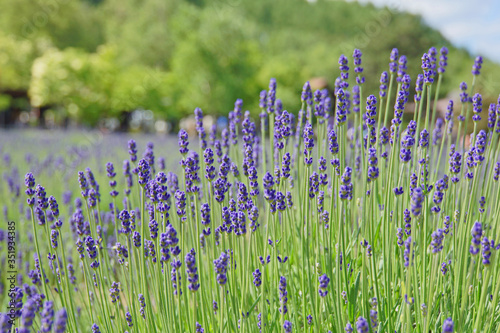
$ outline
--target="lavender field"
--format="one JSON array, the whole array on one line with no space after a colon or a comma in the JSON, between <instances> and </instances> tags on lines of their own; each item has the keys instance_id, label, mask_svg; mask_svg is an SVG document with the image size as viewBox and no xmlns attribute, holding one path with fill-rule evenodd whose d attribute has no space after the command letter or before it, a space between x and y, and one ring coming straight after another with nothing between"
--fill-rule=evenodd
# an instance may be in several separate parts
<instances>
[{"instance_id":1,"label":"lavender field","mask_svg":"<svg viewBox=\"0 0 500 333\"><path fill-rule=\"evenodd\" d=\"M203 127L203 110L195 108L196 134L180 129L177 136L75 131L7 130L0 132L0 201L3 210L0 227L0 332L359 332L500 332L500 279L499 243L500 197L500 99L488 105L475 85L482 69L482 57L477 57L459 87L460 95L449 101L445 114L436 112L436 103L453 56L446 48L431 48L422 55L422 73L412 78L407 72L407 58L393 48L386 71L375 77L365 77L360 49L348 57L340 55L335 89L312 90L308 81L303 85L300 110L289 110L281 103L279 83L274 78L259 95L260 117L252 117L240 98L233 104L227 128ZM380 91L365 91L366 81L377 82Z\"/></svg>"}]
</instances>

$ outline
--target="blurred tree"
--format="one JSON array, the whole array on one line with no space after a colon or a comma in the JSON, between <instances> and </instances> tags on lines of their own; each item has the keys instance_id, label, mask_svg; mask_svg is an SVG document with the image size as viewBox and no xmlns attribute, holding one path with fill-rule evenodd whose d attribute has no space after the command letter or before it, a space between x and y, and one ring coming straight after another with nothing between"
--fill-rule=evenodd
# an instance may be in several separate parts
<instances>
[{"instance_id":1,"label":"blurred tree","mask_svg":"<svg viewBox=\"0 0 500 333\"><path fill-rule=\"evenodd\" d=\"M255 77L262 59L259 53L259 44L254 40L255 34L255 25L241 17L235 21L235 11L231 8L206 7L199 15L199 20L187 21L180 16L176 18L172 24L180 32L176 37L176 48L173 55L171 69L176 81L176 105L185 112L191 112L195 107L199 106L208 112L225 113L231 108L237 98L242 98L245 103L244 108L255 107L259 101L255 99L259 91ZM190 15L194 10L186 8L181 10Z\"/></svg>"},{"instance_id":2,"label":"blurred tree","mask_svg":"<svg viewBox=\"0 0 500 333\"><path fill-rule=\"evenodd\" d=\"M18 39L35 40L40 37L50 40L57 48L76 47L89 51L95 51L97 47L105 42L103 33L106 17L94 6L85 1L75 0L0 0L0 30L13 35Z\"/></svg>"},{"instance_id":3,"label":"blurred tree","mask_svg":"<svg viewBox=\"0 0 500 333\"><path fill-rule=\"evenodd\" d=\"M37 107L48 106L53 106L69 117L86 124L95 125L100 117L110 116L110 97L117 69L114 64L115 54L113 50L102 46L97 53L89 54L81 50L69 48L63 51L53 49L46 52L34 62L32 72L32 79L29 92L33 106Z\"/></svg>"},{"instance_id":4,"label":"blurred tree","mask_svg":"<svg viewBox=\"0 0 500 333\"><path fill-rule=\"evenodd\" d=\"M176 121L198 106L208 113L225 114L239 97L244 100L244 108L257 115L259 90L266 89L271 76L278 80L278 96L289 111L296 112L300 106L300 92L304 81L321 76L331 87L339 73L337 60L343 52L350 60L354 48L362 49L366 80L364 95L378 94L380 72L388 69L389 53L394 46L408 58L408 72L412 78L412 91L417 73L421 72L420 57L430 46L449 46L449 67L443 81L442 95L457 87L462 80L470 81L472 58L465 50L455 48L437 31L428 27L419 16L399 12L393 8L378 8L353 2L318 0L314 2L303 0L212 0L121 0L0 0L0 81L0 110L14 103L11 91L20 91L26 98L28 89L33 106L55 109L62 117L69 116L79 121L95 124L103 117L119 116L138 108L151 109L157 117ZM498 90L494 79L500 72L500 65L485 61L483 73L477 84L487 101L495 99ZM351 73L350 87L355 83Z\"/></svg>"},{"instance_id":5,"label":"blurred tree","mask_svg":"<svg viewBox=\"0 0 500 333\"><path fill-rule=\"evenodd\" d=\"M102 5L103 15L109 19L105 19L106 42L116 45L120 56L118 60L124 64L138 64L168 69L175 46L173 39L175 34L170 25L173 18L178 12L179 0L163 1L165 0L146 0L142 1L132 0L108 0Z\"/></svg>"}]
</instances>

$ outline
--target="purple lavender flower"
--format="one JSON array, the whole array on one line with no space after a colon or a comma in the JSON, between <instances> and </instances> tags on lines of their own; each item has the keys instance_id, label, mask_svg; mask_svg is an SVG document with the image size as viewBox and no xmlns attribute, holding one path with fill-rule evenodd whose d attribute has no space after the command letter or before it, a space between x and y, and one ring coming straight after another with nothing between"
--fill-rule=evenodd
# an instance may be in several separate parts
<instances>
[{"instance_id":1,"label":"purple lavender flower","mask_svg":"<svg viewBox=\"0 0 500 333\"><path fill-rule=\"evenodd\" d=\"M380 79L379 94L380 98L385 98L387 95L388 74L386 71L385 71L383 72L382 73Z\"/></svg>"},{"instance_id":2,"label":"purple lavender flower","mask_svg":"<svg viewBox=\"0 0 500 333\"><path fill-rule=\"evenodd\" d=\"M267 113L269 114L274 113L275 109L276 93L276 88L277 84L275 78L271 78L269 84L269 88L267 96Z\"/></svg>"},{"instance_id":3,"label":"purple lavender flower","mask_svg":"<svg viewBox=\"0 0 500 333\"><path fill-rule=\"evenodd\" d=\"M497 98L496 111L496 122L495 131L496 133L500 133L500 94L498 100Z\"/></svg>"},{"instance_id":4,"label":"purple lavender flower","mask_svg":"<svg viewBox=\"0 0 500 333\"><path fill-rule=\"evenodd\" d=\"M250 194L252 196L257 196L259 193L258 182L257 169L253 166L249 168L249 173L250 189L251 187Z\"/></svg>"},{"instance_id":5,"label":"purple lavender flower","mask_svg":"<svg viewBox=\"0 0 500 333\"><path fill-rule=\"evenodd\" d=\"M461 82L460 87L461 92L460 95L461 103L467 103L469 99L468 97L467 90L467 86L466 82Z\"/></svg>"},{"instance_id":6,"label":"purple lavender flower","mask_svg":"<svg viewBox=\"0 0 500 333\"><path fill-rule=\"evenodd\" d=\"M346 122L347 116L347 104L348 100L345 91L341 88L337 91L336 96L337 108L336 119L338 126L342 125Z\"/></svg>"},{"instance_id":7,"label":"purple lavender flower","mask_svg":"<svg viewBox=\"0 0 500 333\"><path fill-rule=\"evenodd\" d=\"M0 316L0 332L5 333L10 333L12 330L12 326L11 319L7 314L1 313Z\"/></svg>"},{"instance_id":8,"label":"purple lavender flower","mask_svg":"<svg viewBox=\"0 0 500 333\"><path fill-rule=\"evenodd\" d=\"M448 49L446 47L442 47L440 50L440 58L438 72L439 74L443 74L445 71L446 70L448 57L447 58L448 53Z\"/></svg>"},{"instance_id":9,"label":"purple lavender flower","mask_svg":"<svg viewBox=\"0 0 500 333\"><path fill-rule=\"evenodd\" d=\"M363 75L362 77L363 69L361 66L362 61L361 56L362 58L362 53L359 49L355 49L353 52L354 65L355 65L354 71L357 75L356 79L356 83L359 85L363 84L365 82L365 78Z\"/></svg>"},{"instance_id":10,"label":"purple lavender flower","mask_svg":"<svg viewBox=\"0 0 500 333\"><path fill-rule=\"evenodd\" d=\"M158 166L159 170L164 171L166 167L165 165L166 161L165 163L165 158L161 157L159 157L158 160Z\"/></svg>"},{"instance_id":11,"label":"purple lavender flower","mask_svg":"<svg viewBox=\"0 0 500 333\"><path fill-rule=\"evenodd\" d=\"M46 301L44 304L43 309L41 313L41 332L46 333L51 332L54 321L54 317L53 302L51 301Z\"/></svg>"},{"instance_id":12,"label":"purple lavender flower","mask_svg":"<svg viewBox=\"0 0 500 333\"><path fill-rule=\"evenodd\" d=\"M450 156L449 163L449 170L452 175L451 179L452 183L455 183L459 181L459 178L456 176L460 173L461 167L461 161L462 157L460 153L459 152L455 152Z\"/></svg>"},{"instance_id":13,"label":"purple lavender flower","mask_svg":"<svg viewBox=\"0 0 500 333\"><path fill-rule=\"evenodd\" d=\"M49 205L52 213L55 218L58 218L59 216L59 211L58 204L54 196L50 196L48 200Z\"/></svg>"},{"instance_id":14,"label":"purple lavender flower","mask_svg":"<svg viewBox=\"0 0 500 333\"><path fill-rule=\"evenodd\" d=\"M376 148L370 147L368 151L368 177L367 179L369 183L373 180L377 179L379 175L379 169L377 165L378 163L378 159L376 154L377 152Z\"/></svg>"},{"instance_id":15,"label":"purple lavender flower","mask_svg":"<svg viewBox=\"0 0 500 333\"><path fill-rule=\"evenodd\" d=\"M21 320L20 320L22 327L26 329L25 332L29 332L29 328L31 328L33 324L33 321L35 317L35 308L36 306L33 299L32 298L28 298L24 305L23 310L22 308Z\"/></svg>"},{"instance_id":16,"label":"purple lavender flower","mask_svg":"<svg viewBox=\"0 0 500 333\"><path fill-rule=\"evenodd\" d=\"M472 236L470 249L470 253L474 256L478 254L480 250L481 242L481 237L483 232L482 228L482 224L479 222L475 222L471 231Z\"/></svg>"},{"instance_id":17,"label":"purple lavender flower","mask_svg":"<svg viewBox=\"0 0 500 333\"><path fill-rule=\"evenodd\" d=\"M252 273L254 278L253 282L256 287L258 288L260 287L262 282L261 277L261 273L259 269L256 269L255 272Z\"/></svg>"},{"instance_id":18,"label":"purple lavender flower","mask_svg":"<svg viewBox=\"0 0 500 333\"><path fill-rule=\"evenodd\" d=\"M113 303L115 303L120 300L120 294L119 296L120 291L119 286L120 288L120 283L118 282L113 282L111 287L109 290L111 301Z\"/></svg>"},{"instance_id":19,"label":"purple lavender flower","mask_svg":"<svg viewBox=\"0 0 500 333\"><path fill-rule=\"evenodd\" d=\"M95 261L91 263L90 267L96 270L99 266L99 262L97 259L97 248L94 239L90 236L88 236L85 240L85 244L87 248L87 252L90 259Z\"/></svg>"},{"instance_id":20,"label":"purple lavender flower","mask_svg":"<svg viewBox=\"0 0 500 333\"><path fill-rule=\"evenodd\" d=\"M148 226L149 227L150 235L151 239L155 240L158 236L158 224L155 219L150 219Z\"/></svg>"},{"instance_id":21,"label":"purple lavender flower","mask_svg":"<svg viewBox=\"0 0 500 333\"><path fill-rule=\"evenodd\" d=\"M397 81L400 82L401 82L406 73L407 69L407 59L405 55L400 56L398 62L398 66L397 77L398 75Z\"/></svg>"},{"instance_id":22,"label":"purple lavender flower","mask_svg":"<svg viewBox=\"0 0 500 333\"><path fill-rule=\"evenodd\" d=\"M52 230L51 231L51 242L52 248L57 249L58 245L58 241L59 231L55 229L54 229Z\"/></svg>"},{"instance_id":23,"label":"purple lavender flower","mask_svg":"<svg viewBox=\"0 0 500 333\"><path fill-rule=\"evenodd\" d=\"M442 332L445 333L453 333L454 329L454 324L451 318L447 318L446 320L445 318L442 328Z\"/></svg>"},{"instance_id":24,"label":"purple lavender flower","mask_svg":"<svg viewBox=\"0 0 500 333\"><path fill-rule=\"evenodd\" d=\"M46 220L45 219L45 214L42 208L38 207L36 207L35 210L35 215L37 219L39 225L41 226L45 225Z\"/></svg>"},{"instance_id":25,"label":"purple lavender flower","mask_svg":"<svg viewBox=\"0 0 500 333\"><path fill-rule=\"evenodd\" d=\"M405 225L405 232L407 236L411 235L411 220L410 211L407 209L405 209L403 213Z\"/></svg>"},{"instance_id":26,"label":"purple lavender flower","mask_svg":"<svg viewBox=\"0 0 500 333\"><path fill-rule=\"evenodd\" d=\"M200 144L201 149L205 149L207 145L206 139L205 141L206 135L205 130L203 124L203 113L201 109L197 107L194 111L195 118L196 122L196 130L198 133Z\"/></svg>"},{"instance_id":27,"label":"purple lavender flower","mask_svg":"<svg viewBox=\"0 0 500 333\"><path fill-rule=\"evenodd\" d=\"M227 280L227 272L229 260L229 257L226 252L222 252L218 259L217 259L213 261L215 270L215 272L217 275L217 280L219 284L219 285L223 286L226 284Z\"/></svg>"},{"instance_id":28,"label":"purple lavender flower","mask_svg":"<svg viewBox=\"0 0 500 333\"><path fill-rule=\"evenodd\" d=\"M129 235L131 233L130 222L130 215L128 211L126 210L122 210L118 216L122 224L122 227L121 232L125 234L125 235Z\"/></svg>"},{"instance_id":29,"label":"purple lavender flower","mask_svg":"<svg viewBox=\"0 0 500 333\"><path fill-rule=\"evenodd\" d=\"M438 228L435 232L433 232L431 236L432 240L431 241L431 245L432 253L436 254L442 251L443 247L442 242L443 242L444 234L442 229Z\"/></svg>"},{"instance_id":30,"label":"purple lavender flower","mask_svg":"<svg viewBox=\"0 0 500 333\"><path fill-rule=\"evenodd\" d=\"M377 100L375 96L371 95L367 97L366 107L365 122L367 127L370 128L374 126L376 121L376 114L377 116L376 108Z\"/></svg>"},{"instance_id":31,"label":"purple lavender flower","mask_svg":"<svg viewBox=\"0 0 500 333\"><path fill-rule=\"evenodd\" d=\"M421 132L420 134L420 138L419 145L421 148L427 148L429 143L429 135L428 131L424 128Z\"/></svg>"},{"instance_id":32,"label":"purple lavender flower","mask_svg":"<svg viewBox=\"0 0 500 333\"><path fill-rule=\"evenodd\" d=\"M479 200L479 213L484 213L485 211L486 198L483 196L481 196Z\"/></svg>"},{"instance_id":33,"label":"purple lavender flower","mask_svg":"<svg viewBox=\"0 0 500 333\"><path fill-rule=\"evenodd\" d=\"M399 57L399 53L397 48L393 48L390 55L389 72L390 70L391 75L397 72L398 63L397 62Z\"/></svg>"},{"instance_id":34,"label":"purple lavender flower","mask_svg":"<svg viewBox=\"0 0 500 333\"><path fill-rule=\"evenodd\" d=\"M377 332L376 327L377 329L378 323L378 313L376 310L376 304L374 308L370 310L370 318L371 326L374 332Z\"/></svg>"},{"instance_id":35,"label":"purple lavender flower","mask_svg":"<svg viewBox=\"0 0 500 333\"><path fill-rule=\"evenodd\" d=\"M333 129L329 131L328 137L329 149L332 154L334 155L338 154L339 150L339 148L337 136L336 132Z\"/></svg>"},{"instance_id":36,"label":"purple lavender flower","mask_svg":"<svg viewBox=\"0 0 500 333\"><path fill-rule=\"evenodd\" d=\"M405 107L407 101L406 94L404 90L399 90L398 93L395 104L394 109L394 117L392 120L392 124L396 126L399 126L402 122L402 118Z\"/></svg>"},{"instance_id":37,"label":"purple lavender flower","mask_svg":"<svg viewBox=\"0 0 500 333\"><path fill-rule=\"evenodd\" d=\"M177 215L182 219L183 223L186 219L185 214L186 216L186 208L185 210L186 204L186 196L184 192L179 190L178 189L175 193L175 201L177 209Z\"/></svg>"},{"instance_id":38,"label":"purple lavender flower","mask_svg":"<svg viewBox=\"0 0 500 333\"><path fill-rule=\"evenodd\" d=\"M434 81L434 76L435 74L433 68L432 70L432 65L431 58L428 53L424 53L421 59L422 63L421 67L424 73L424 83L427 85L431 85Z\"/></svg>"},{"instance_id":39,"label":"purple lavender flower","mask_svg":"<svg viewBox=\"0 0 500 333\"><path fill-rule=\"evenodd\" d=\"M474 122L480 121L481 119L480 112L481 114L482 108L482 96L478 93L476 93L473 97L472 101L473 103L473 112L474 114L472 118Z\"/></svg>"},{"instance_id":40,"label":"purple lavender flower","mask_svg":"<svg viewBox=\"0 0 500 333\"><path fill-rule=\"evenodd\" d=\"M453 116L453 100L450 99L448 104L446 113L445 114L445 120L448 122L452 120Z\"/></svg>"},{"instance_id":41,"label":"purple lavender flower","mask_svg":"<svg viewBox=\"0 0 500 333\"><path fill-rule=\"evenodd\" d=\"M447 263L445 262L444 261L441 265L441 272L443 276L445 276L448 270Z\"/></svg>"},{"instance_id":42,"label":"purple lavender flower","mask_svg":"<svg viewBox=\"0 0 500 333\"><path fill-rule=\"evenodd\" d=\"M360 86L356 85L352 87L352 96L353 112L356 113L360 112L360 107L359 109L360 101Z\"/></svg>"},{"instance_id":43,"label":"purple lavender flower","mask_svg":"<svg viewBox=\"0 0 500 333\"><path fill-rule=\"evenodd\" d=\"M314 171L310 177L309 180L309 198L312 199L314 198L316 193L318 193L319 189L319 175Z\"/></svg>"},{"instance_id":44,"label":"purple lavender flower","mask_svg":"<svg viewBox=\"0 0 500 333\"><path fill-rule=\"evenodd\" d=\"M132 327L133 326L132 317L131 313L127 311L125 314L125 317L127 324L128 327Z\"/></svg>"},{"instance_id":45,"label":"purple lavender flower","mask_svg":"<svg viewBox=\"0 0 500 333\"><path fill-rule=\"evenodd\" d=\"M146 146L146 149L143 155L143 157L148 163L151 169L152 173L155 173L155 169L154 166L155 162L155 158L153 148L154 150L154 145L152 142L148 142Z\"/></svg>"},{"instance_id":46,"label":"purple lavender flower","mask_svg":"<svg viewBox=\"0 0 500 333\"><path fill-rule=\"evenodd\" d=\"M476 166L479 166L483 162L485 158L484 155L486 147L487 136L485 131L481 129L476 137L474 151L475 149L474 159L476 163Z\"/></svg>"},{"instance_id":47,"label":"purple lavender flower","mask_svg":"<svg viewBox=\"0 0 500 333\"><path fill-rule=\"evenodd\" d=\"M496 122L496 105L495 103L491 103L488 110L488 125L487 125L490 130L493 130L495 126Z\"/></svg>"},{"instance_id":48,"label":"purple lavender flower","mask_svg":"<svg viewBox=\"0 0 500 333\"><path fill-rule=\"evenodd\" d=\"M209 226L211 221L210 216L210 207L208 203L205 203L201 205L201 210L200 208L201 214L201 222L204 227L208 227Z\"/></svg>"},{"instance_id":49,"label":"purple lavender flower","mask_svg":"<svg viewBox=\"0 0 500 333\"><path fill-rule=\"evenodd\" d=\"M360 316L361 317L358 317L356 324L356 328L358 333L368 333L369 329L369 325L366 319Z\"/></svg>"},{"instance_id":50,"label":"purple lavender flower","mask_svg":"<svg viewBox=\"0 0 500 333\"><path fill-rule=\"evenodd\" d=\"M338 62L340 71L341 72L340 77L341 81L339 85L341 89L347 89L348 85L347 81L349 76L348 73L349 69L348 64L348 60L346 56L342 54L339 58Z\"/></svg>"},{"instance_id":51,"label":"purple lavender flower","mask_svg":"<svg viewBox=\"0 0 500 333\"><path fill-rule=\"evenodd\" d=\"M475 59L474 63L472 67L472 71L471 71L474 76L480 75L480 71L482 66L483 60L484 59L480 56L477 56Z\"/></svg>"},{"instance_id":52,"label":"purple lavender flower","mask_svg":"<svg viewBox=\"0 0 500 333\"><path fill-rule=\"evenodd\" d=\"M140 310L141 316L144 320L145 318L145 311L146 305L145 298L143 294L139 294L138 297L138 301L140 306Z\"/></svg>"},{"instance_id":53,"label":"purple lavender flower","mask_svg":"<svg viewBox=\"0 0 500 333\"><path fill-rule=\"evenodd\" d=\"M243 211L239 211L234 215L235 219L233 219L233 224L235 235L238 236L245 235L247 231L246 226L246 216L244 212Z\"/></svg>"},{"instance_id":54,"label":"purple lavender flower","mask_svg":"<svg viewBox=\"0 0 500 333\"><path fill-rule=\"evenodd\" d=\"M383 145L387 144L387 143L389 140L389 131L384 125L380 130L380 144Z\"/></svg>"},{"instance_id":55,"label":"purple lavender flower","mask_svg":"<svg viewBox=\"0 0 500 333\"><path fill-rule=\"evenodd\" d=\"M182 265L182 264L179 260L175 259L171 262L172 271L171 269L171 280L173 288L174 289L173 294L176 296L180 296L182 295L182 291L181 284L182 283L181 278L180 269Z\"/></svg>"},{"instance_id":56,"label":"purple lavender flower","mask_svg":"<svg viewBox=\"0 0 500 333\"><path fill-rule=\"evenodd\" d=\"M137 160L137 148L135 140L132 140L132 139L128 141L128 152L130 156L130 161L132 162L136 162Z\"/></svg>"},{"instance_id":57,"label":"purple lavender flower","mask_svg":"<svg viewBox=\"0 0 500 333\"><path fill-rule=\"evenodd\" d=\"M200 286L199 281L199 277L197 273L197 269L195 265L196 261L195 260L195 253L194 249L191 249L191 251L187 253L185 258L186 270L187 279L189 283L187 288L193 292L195 292L198 290Z\"/></svg>"},{"instance_id":58,"label":"purple lavender flower","mask_svg":"<svg viewBox=\"0 0 500 333\"><path fill-rule=\"evenodd\" d=\"M325 297L328 293L328 292L327 288L330 281L330 280L326 274L323 274L323 275L319 277L319 294L321 297Z\"/></svg>"},{"instance_id":59,"label":"purple lavender flower","mask_svg":"<svg viewBox=\"0 0 500 333\"><path fill-rule=\"evenodd\" d=\"M178 183L178 178L176 174L172 172L169 172L167 175L167 186L171 195L172 197L179 188Z\"/></svg>"},{"instance_id":60,"label":"purple lavender flower","mask_svg":"<svg viewBox=\"0 0 500 333\"><path fill-rule=\"evenodd\" d=\"M484 237L482 240L482 255L483 259L482 261L484 266L488 267L491 263L490 259L491 255L491 250L490 243L487 237Z\"/></svg>"},{"instance_id":61,"label":"purple lavender flower","mask_svg":"<svg viewBox=\"0 0 500 333\"><path fill-rule=\"evenodd\" d=\"M404 242L403 237L403 230L402 228L398 228L396 234L397 240L397 244L399 247L403 246Z\"/></svg>"},{"instance_id":62,"label":"purple lavender flower","mask_svg":"<svg viewBox=\"0 0 500 333\"><path fill-rule=\"evenodd\" d=\"M410 249L412 242L412 238L410 235L406 240L404 244L405 245L404 254L404 266L407 267L409 266L410 260Z\"/></svg>"},{"instance_id":63,"label":"purple lavender flower","mask_svg":"<svg viewBox=\"0 0 500 333\"><path fill-rule=\"evenodd\" d=\"M495 182L500 178L500 162L497 162L494 167L494 173L493 177Z\"/></svg>"},{"instance_id":64,"label":"purple lavender flower","mask_svg":"<svg viewBox=\"0 0 500 333\"><path fill-rule=\"evenodd\" d=\"M139 232L138 231L134 231L132 239L133 239L134 245L137 249L138 248L141 246L141 236Z\"/></svg>"},{"instance_id":65,"label":"purple lavender flower","mask_svg":"<svg viewBox=\"0 0 500 333\"><path fill-rule=\"evenodd\" d=\"M306 165L311 165L312 163L312 150L314 146L313 131L311 123L307 122L305 125L303 132L304 146L304 161Z\"/></svg>"},{"instance_id":66,"label":"purple lavender flower","mask_svg":"<svg viewBox=\"0 0 500 333\"><path fill-rule=\"evenodd\" d=\"M189 144L188 139L188 134L184 129L180 129L179 133L178 134L178 141L179 151L183 157L187 154L189 150L188 147Z\"/></svg>"},{"instance_id":67,"label":"purple lavender flower","mask_svg":"<svg viewBox=\"0 0 500 333\"><path fill-rule=\"evenodd\" d=\"M150 179L150 167L148 163L145 159L141 159L138 164L138 172L139 184L144 188L149 181Z\"/></svg>"},{"instance_id":68,"label":"purple lavender flower","mask_svg":"<svg viewBox=\"0 0 500 333\"><path fill-rule=\"evenodd\" d=\"M38 184L36 188L35 195L36 193L38 207L44 210L46 210L49 206L48 200L46 197L46 192L44 187Z\"/></svg>"},{"instance_id":69,"label":"purple lavender flower","mask_svg":"<svg viewBox=\"0 0 500 333\"><path fill-rule=\"evenodd\" d=\"M99 326L95 323L91 326L92 333L101 333Z\"/></svg>"},{"instance_id":70,"label":"purple lavender flower","mask_svg":"<svg viewBox=\"0 0 500 333\"><path fill-rule=\"evenodd\" d=\"M289 152L287 152L283 155L282 162L282 174L283 178L288 179L290 176L291 168L290 170L291 160L291 156Z\"/></svg>"},{"instance_id":71,"label":"purple lavender flower","mask_svg":"<svg viewBox=\"0 0 500 333\"><path fill-rule=\"evenodd\" d=\"M275 191L273 188L274 184L274 180L272 175L268 172L267 171L263 178L264 196L265 199L270 203L274 201L275 199Z\"/></svg>"},{"instance_id":72,"label":"purple lavender flower","mask_svg":"<svg viewBox=\"0 0 500 333\"><path fill-rule=\"evenodd\" d=\"M262 90L260 93L259 103L259 107L264 110L267 104L267 92L266 90Z\"/></svg>"},{"instance_id":73,"label":"purple lavender flower","mask_svg":"<svg viewBox=\"0 0 500 333\"><path fill-rule=\"evenodd\" d=\"M214 299L213 304L213 310L216 315L218 310L218 305L216 301Z\"/></svg>"},{"instance_id":74,"label":"purple lavender flower","mask_svg":"<svg viewBox=\"0 0 500 333\"><path fill-rule=\"evenodd\" d=\"M286 320L285 319L283 327L285 332L287 333L291 333L292 331L292 323L290 321Z\"/></svg>"},{"instance_id":75,"label":"purple lavender flower","mask_svg":"<svg viewBox=\"0 0 500 333\"><path fill-rule=\"evenodd\" d=\"M287 305L288 298L287 295L288 295L287 290L287 281L285 277L281 275L279 283L279 296L281 305L280 306L280 310L279 310L282 315L284 315L288 312Z\"/></svg>"},{"instance_id":76,"label":"purple lavender flower","mask_svg":"<svg viewBox=\"0 0 500 333\"><path fill-rule=\"evenodd\" d=\"M159 242L161 256L159 261L163 264L164 262L168 262L170 259L170 251L169 247L170 245L169 238L167 233L161 233L160 236L160 244Z\"/></svg>"},{"instance_id":77,"label":"purple lavender flower","mask_svg":"<svg viewBox=\"0 0 500 333\"><path fill-rule=\"evenodd\" d=\"M352 194L353 186L351 182L352 169L350 167L346 167L344 173L341 178L341 183L339 193L339 198L342 200L352 200Z\"/></svg>"},{"instance_id":78,"label":"purple lavender flower","mask_svg":"<svg viewBox=\"0 0 500 333\"><path fill-rule=\"evenodd\" d=\"M66 310L63 308L57 312L55 316L54 327L54 333L63 333L66 331L67 321L67 314Z\"/></svg>"},{"instance_id":79,"label":"purple lavender flower","mask_svg":"<svg viewBox=\"0 0 500 333\"><path fill-rule=\"evenodd\" d=\"M421 95L423 91L424 75L422 74L418 74L417 76L415 88L414 101L416 103L420 101L421 99Z\"/></svg>"},{"instance_id":80,"label":"purple lavender flower","mask_svg":"<svg viewBox=\"0 0 500 333\"><path fill-rule=\"evenodd\" d=\"M415 143L414 135L416 129L416 125L415 121L411 120L407 128L406 134L404 135L402 140L401 142L401 146L402 146L400 154L400 158L403 163L408 163L411 159L411 150Z\"/></svg>"}]
</instances>

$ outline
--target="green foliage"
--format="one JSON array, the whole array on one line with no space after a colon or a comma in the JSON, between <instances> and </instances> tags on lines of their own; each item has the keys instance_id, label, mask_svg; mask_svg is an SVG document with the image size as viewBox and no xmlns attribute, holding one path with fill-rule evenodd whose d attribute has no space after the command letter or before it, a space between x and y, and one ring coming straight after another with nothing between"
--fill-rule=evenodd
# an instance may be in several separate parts
<instances>
[{"instance_id":1,"label":"green foliage","mask_svg":"<svg viewBox=\"0 0 500 333\"><path fill-rule=\"evenodd\" d=\"M126 68L121 67L116 64L116 51L111 47L102 46L96 53L89 54L81 50L69 48L63 51L52 49L36 60L33 65L32 72L32 80L29 93L31 97L32 104L37 107L50 105L57 106L69 117L94 126L100 118L112 116L119 116L120 112L140 108L160 110L166 105L165 98L169 94L165 90L168 85L168 75L163 72L155 71L148 67L138 65Z\"/></svg>"},{"instance_id":2,"label":"green foliage","mask_svg":"<svg viewBox=\"0 0 500 333\"><path fill-rule=\"evenodd\" d=\"M366 81L363 94L377 93L379 75L387 66L390 50L397 46L400 52L408 57L408 70L414 82L420 67L420 54L431 46L450 48L449 69L443 80L442 93L455 90L462 79L469 75L473 59L465 50L455 48L438 32L425 25L419 16L401 13L396 10L340 1L268 0L243 1L237 0L196 1L126 0L81 1L77 0L19 0L15 2L0 0L0 27L4 33L0 35L0 91L29 91L32 105L50 107L62 118L68 116L85 123L96 124L100 118L118 116L138 108L151 109L157 117L175 121L189 113L197 106L213 114L224 114L238 97L244 100L244 108L256 114L258 110L255 96L267 86L270 77L277 77L279 97L289 111L296 112L300 105L298 96L304 82L314 77L323 77L331 87L339 74L337 60L341 52L350 57L354 48L362 49ZM486 61L478 85L486 100L493 100L498 89L494 76L500 75L500 65ZM1 110L14 103L15 96L5 94L0 96Z\"/></svg>"},{"instance_id":3,"label":"green foliage","mask_svg":"<svg viewBox=\"0 0 500 333\"><path fill-rule=\"evenodd\" d=\"M0 32L0 87L3 90L11 90L16 91L21 90L25 90L29 87L31 72L31 63L46 50L50 47L49 41L45 39L38 39L34 41L18 39L11 35L5 35Z\"/></svg>"},{"instance_id":4,"label":"green foliage","mask_svg":"<svg viewBox=\"0 0 500 333\"><path fill-rule=\"evenodd\" d=\"M248 101L259 93L256 77L261 61L261 56L258 51L258 45L254 40L252 23L243 19L235 20L231 10L217 10L212 7L202 11L198 21L193 23L190 30L186 30L178 44L173 55L171 66L172 73L175 77L177 95L176 100L177 106L185 112L191 112L196 106L200 106L210 112L221 113L227 111L238 97ZM175 21L176 26L180 26L184 23Z\"/></svg>"},{"instance_id":5,"label":"green foliage","mask_svg":"<svg viewBox=\"0 0 500 333\"><path fill-rule=\"evenodd\" d=\"M20 0L16 1L0 0L0 29L8 34L15 35L17 39L34 41L39 38L48 39L57 47L62 49L68 47L78 47L90 52L95 51L98 46L106 42L102 32L107 19L100 12L99 8L78 0Z\"/></svg>"},{"instance_id":6,"label":"green foliage","mask_svg":"<svg viewBox=\"0 0 500 333\"><path fill-rule=\"evenodd\" d=\"M55 49L49 50L42 56L35 60L32 69L32 79L29 92L32 104L37 107L52 105L62 106L61 110L71 117L85 123L95 124L101 115L101 111L109 109L109 97L113 83L113 79L117 69L113 64L114 55L111 50L103 47L96 53L89 54L81 50L69 48L63 51Z\"/></svg>"}]
</instances>

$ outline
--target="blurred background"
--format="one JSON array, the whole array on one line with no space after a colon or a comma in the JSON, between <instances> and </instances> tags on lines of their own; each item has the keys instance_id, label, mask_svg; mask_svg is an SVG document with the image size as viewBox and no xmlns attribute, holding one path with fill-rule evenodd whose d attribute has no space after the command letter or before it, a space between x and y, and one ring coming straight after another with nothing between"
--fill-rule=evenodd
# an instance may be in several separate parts
<instances>
[{"instance_id":1,"label":"blurred background","mask_svg":"<svg viewBox=\"0 0 500 333\"><path fill-rule=\"evenodd\" d=\"M443 80L440 99L458 95L460 81L472 81L471 68L475 55L485 56L482 73L477 84L485 106L496 100L500 91L500 19L500 5L494 1L436 0L311 1L301 0L46 0L0 0L0 126L6 128L16 127L61 128L90 127L114 131L168 132L181 126L196 106L209 115L222 116L232 109L235 100L242 97L245 109L257 116L259 91L267 88L270 77L276 77L278 84L278 95L287 110L296 113L300 106L300 93L304 82L310 80L315 88L332 87L339 73L337 60L340 54L346 54L350 60L354 47L362 50L368 93L378 94L380 73L388 68L389 52L395 47L408 58L408 71L413 81L420 69L420 56L432 46L450 48L448 68Z\"/></svg>"}]
</instances>

